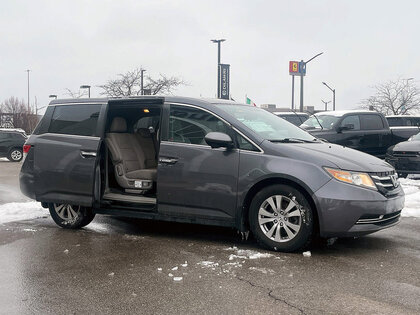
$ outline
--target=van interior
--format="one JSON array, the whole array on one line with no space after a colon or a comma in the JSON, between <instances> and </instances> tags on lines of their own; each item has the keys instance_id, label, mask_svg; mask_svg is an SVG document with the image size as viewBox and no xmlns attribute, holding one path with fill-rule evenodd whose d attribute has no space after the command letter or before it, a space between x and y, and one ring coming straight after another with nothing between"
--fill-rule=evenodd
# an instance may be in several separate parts
<instances>
[{"instance_id":1,"label":"van interior","mask_svg":"<svg viewBox=\"0 0 420 315\"><path fill-rule=\"evenodd\" d=\"M102 190L102 202L106 204L123 207L130 207L130 204L141 204L153 207L156 203L156 191L157 161L159 149L159 139L162 107L151 104L109 103L105 129L104 144L101 149L101 158L100 163Z\"/></svg>"}]
</instances>

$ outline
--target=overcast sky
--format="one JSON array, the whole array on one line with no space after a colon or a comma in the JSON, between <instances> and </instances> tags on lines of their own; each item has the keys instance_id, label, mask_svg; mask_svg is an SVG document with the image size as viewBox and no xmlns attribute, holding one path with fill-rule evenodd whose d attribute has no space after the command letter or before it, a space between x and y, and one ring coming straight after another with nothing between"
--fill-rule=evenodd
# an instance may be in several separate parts
<instances>
[{"instance_id":1,"label":"overcast sky","mask_svg":"<svg viewBox=\"0 0 420 315\"><path fill-rule=\"evenodd\" d=\"M100 89L96 87L120 73L143 66L152 77L162 73L181 77L190 84L178 89L175 95L212 97L216 95L217 72L217 48L209 39L222 38L228 39L222 46L222 62L231 64L231 94L234 99L243 102L246 94L257 104L270 103L287 108L291 103L291 78L288 72L288 60L306 60L320 52L325 53L307 65L304 104L322 108L321 99L332 100L332 93L320 82L325 81L336 90L337 109L348 109L358 107L361 100L373 93L372 85L399 77L420 79L420 37L419 1L239 1L167 1L161 0L101 1L26 1L0 1L0 101L12 96L27 99L27 79L25 69L30 69L31 104L37 96L39 106L47 105L49 93L65 97L65 87L76 91L81 84L93 85L92 96L99 96ZM295 103L299 102L299 85L296 79Z\"/></svg>"}]
</instances>

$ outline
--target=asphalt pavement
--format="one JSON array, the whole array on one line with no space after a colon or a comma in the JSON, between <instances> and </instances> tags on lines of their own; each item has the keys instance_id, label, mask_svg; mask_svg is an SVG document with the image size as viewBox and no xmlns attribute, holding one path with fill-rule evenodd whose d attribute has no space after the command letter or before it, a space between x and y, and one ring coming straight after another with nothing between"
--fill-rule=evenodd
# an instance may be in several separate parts
<instances>
[{"instance_id":1,"label":"asphalt pavement","mask_svg":"<svg viewBox=\"0 0 420 315\"><path fill-rule=\"evenodd\" d=\"M46 217L32 220L0 224L0 314L135 314L263 314L420 314L420 219L406 217L395 227L359 239L339 239L333 245L315 244L310 248L311 256L306 258L302 253L287 254L270 252L260 249L252 238L243 242L233 229L99 216L84 229L74 231L58 228L45 211ZM0 203L26 200L18 191L17 177L20 164L0 161Z\"/></svg>"}]
</instances>

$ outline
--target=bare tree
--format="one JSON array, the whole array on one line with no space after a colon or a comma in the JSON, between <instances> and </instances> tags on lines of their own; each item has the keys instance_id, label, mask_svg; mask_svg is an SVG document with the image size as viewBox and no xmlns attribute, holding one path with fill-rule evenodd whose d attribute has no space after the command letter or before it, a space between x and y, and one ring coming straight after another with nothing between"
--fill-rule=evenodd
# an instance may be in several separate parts
<instances>
[{"instance_id":1,"label":"bare tree","mask_svg":"<svg viewBox=\"0 0 420 315\"><path fill-rule=\"evenodd\" d=\"M372 109L382 113L385 115L400 115L407 114L415 110L420 109L420 91L417 87L411 80L403 79L399 79L395 81L390 81L374 86L376 94L362 101L362 108Z\"/></svg>"},{"instance_id":2,"label":"bare tree","mask_svg":"<svg viewBox=\"0 0 420 315\"><path fill-rule=\"evenodd\" d=\"M28 107L24 100L20 100L14 97L11 97L0 104L0 111L2 116L6 116L11 119L11 121L7 120L9 128L11 123L14 128L20 128L24 129L28 133L32 132L38 121L38 119L34 112L33 107Z\"/></svg>"},{"instance_id":3,"label":"bare tree","mask_svg":"<svg viewBox=\"0 0 420 315\"><path fill-rule=\"evenodd\" d=\"M100 94L112 97L131 96L136 96L141 95L141 69L138 68L122 74L118 74L116 79L111 79L106 84L98 86L104 91ZM150 95L165 94L171 94L176 87L187 84L182 79L172 76L170 77L160 74L159 78L155 79L148 76L144 76L144 90L150 90Z\"/></svg>"}]
</instances>

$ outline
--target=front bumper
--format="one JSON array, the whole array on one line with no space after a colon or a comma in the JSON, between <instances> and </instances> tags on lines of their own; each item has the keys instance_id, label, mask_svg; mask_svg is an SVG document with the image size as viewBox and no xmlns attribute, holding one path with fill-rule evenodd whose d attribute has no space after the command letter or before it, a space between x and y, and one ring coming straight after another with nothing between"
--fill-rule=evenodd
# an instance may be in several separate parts
<instances>
[{"instance_id":1,"label":"front bumper","mask_svg":"<svg viewBox=\"0 0 420 315\"><path fill-rule=\"evenodd\" d=\"M379 192L339 182L336 180L331 180L314 194L313 197L317 207L320 226L320 233L322 237L352 237L366 235L397 224L400 219L400 212L403 208L405 199L403 190L400 186L391 198L387 198Z\"/></svg>"},{"instance_id":2,"label":"front bumper","mask_svg":"<svg viewBox=\"0 0 420 315\"><path fill-rule=\"evenodd\" d=\"M394 167L399 174L420 174L420 156L416 156L415 152L414 154L413 152L413 156L405 156L399 157L388 155L386 156L385 160Z\"/></svg>"}]
</instances>

